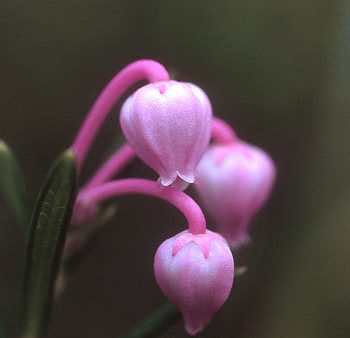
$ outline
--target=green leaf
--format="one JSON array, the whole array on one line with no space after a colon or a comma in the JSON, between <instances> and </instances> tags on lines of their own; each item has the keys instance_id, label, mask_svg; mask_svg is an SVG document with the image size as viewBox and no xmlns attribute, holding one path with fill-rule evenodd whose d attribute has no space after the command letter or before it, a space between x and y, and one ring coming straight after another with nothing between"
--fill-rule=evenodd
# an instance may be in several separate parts
<instances>
[{"instance_id":1,"label":"green leaf","mask_svg":"<svg viewBox=\"0 0 350 338\"><path fill-rule=\"evenodd\" d=\"M137 338L156 337L171 327L175 322L181 318L181 314L177 308L173 305L171 303L167 303L162 307L152 313L141 322L139 323L137 327L133 329L129 332L122 336L122 338Z\"/></svg>"},{"instance_id":2,"label":"green leaf","mask_svg":"<svg viewBox=\"0 0 350 338\"><path fill-rule=\"evenodd\" d=\"M29 234L29 222L30 218L29 207L29 200L26 193L24 178L18 163L12 150L4 141L0 140L0 188L5 202L10 210L13 217L17 224L22 227L27 239Z\"/></svg>"},{"instance_id":3,"label":"green leaf","mask_svg":"<svg viewBox=\"0 0 350 338\"><path fill-rule=\"evenodd\" d=\"M58 269L61 259L63 247L75 200L77 175L74 155L70 150L66 150L55 162L48 175L39 195L33 214L31 222L31 231L29 240L26 267L24 286L24 320L23 325L24 333L23 337L28 338L32 338L41 337L48 321L50 313L53 296L54 285L57 275Z\"/></svg>"}]
</instances>

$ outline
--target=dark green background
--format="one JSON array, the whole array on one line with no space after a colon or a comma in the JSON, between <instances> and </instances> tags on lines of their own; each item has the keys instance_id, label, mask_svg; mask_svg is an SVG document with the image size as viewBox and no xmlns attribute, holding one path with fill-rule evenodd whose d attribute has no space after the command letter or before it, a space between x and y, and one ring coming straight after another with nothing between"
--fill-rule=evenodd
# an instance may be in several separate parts
<instances>
[{"instance_id":1,"label":"dark green background","mask_svg":"<svg viewBox=\"0 0 350 338\"><path fill-rule=\"evenodd\" d=\"M0 136L13 146L25 171L29 192L34 198L51 161L71 142L89 107L111 76L129 62L139 58L153 58L165 64L178 80L195 82L206 91L211 100L216 114L230 121L242 138L267 150L276 161L278 172L277 186L268 206L256 219L251 229L254 245L236 254L236 265L248 264L249 272L235 282L231 297L201 337L279 338L348 337L350 333L350 230L349 151L350 98L350 2L337 0L138 1L79 0L75 1L0 1L0 7ZM153 255L159 243L184 228L184 221L177 211L162 202L146 197L118 198L119 211L115 219L69 282L66 292L55 308L47 337L115 337L165 301L155 283L152 271ZM1 202L0 207L0 311L9 321L11 335L15 336L24 256L24 246L18 229L12 224ZM111 143L119 139L118 105L95 146L85 175L89 174ZM156 177L140 163L136 163L128 175ZM167 332L166 337L185 337L181 322Z\"/></svg>"}]
</instances>

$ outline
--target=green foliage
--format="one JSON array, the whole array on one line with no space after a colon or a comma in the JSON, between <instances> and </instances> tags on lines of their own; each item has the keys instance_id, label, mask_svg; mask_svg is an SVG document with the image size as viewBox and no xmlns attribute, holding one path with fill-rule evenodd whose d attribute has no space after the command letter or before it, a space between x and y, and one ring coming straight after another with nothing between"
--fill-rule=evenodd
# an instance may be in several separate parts
<instances>
[{"instance_id":1,"label":"green foliage","mask_svg":"<svg viewBox=\"0 0 350 338\"><path fill-rule=\"evenodd\" d=\"M29 234L29 201L26 192L24 178L18 163L12 150L4 141L0 140L0 188L4 201L11 212L12 216L17 224L22 227L26 237L27 238Z\"/></svg>"},{"instance_id":2,"label":"green foliage","mask_svg":"<svg viewBox=\"0 0 350 338\"><path fill-rule=\"evenodd\" d=\"M74 204L76 191L76 163L73 155L71 151L65 151L56 161L50 171L39 195L34 211L31 222L31 230L28 247L24 288L24 337L28 338L41 337L49 317L53 297L54 287L61 258L64 243Z\"/></svg>"}]
</instances>

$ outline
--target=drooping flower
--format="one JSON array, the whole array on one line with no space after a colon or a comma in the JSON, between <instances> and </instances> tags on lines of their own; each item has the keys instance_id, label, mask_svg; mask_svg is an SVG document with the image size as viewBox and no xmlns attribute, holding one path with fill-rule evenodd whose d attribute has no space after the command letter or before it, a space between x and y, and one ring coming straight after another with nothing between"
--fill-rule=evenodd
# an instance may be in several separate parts
<instances>
[{"instance_id":1,"label":"drooping flower","mask_svg":"<svg viewBox=\"0 0 350 338\"><path fill-rule=\"evenodd\" d=\"M130 97L126 101L122 107L120 117L121 127L128 143L132 146L139 157L159 174L162 185L169 186L178 178L188 183L193 183L195 179L195 170L200 159L207 148L209 143L211 128L212 110L209 100L204 92L194 84L171 81L165 81L146 85L139 89Z\"/></svg>"},{"instance_id":2,"label":"drooping flower","mask_svg":"<svg viewBox=\"0 0 350 338\"><path fill-rule=\"evenodd\" d=\"M186 331L191 335L195 335L206 327L215 312L221 307L228 297L232 288L234 271L234 262L231 252L225 239L218 234L207 230L204 234L193 234L187 230L171 238L162 243L158 249L155 256L154 265L155 276L161 290L170 301L178 307L184 318Z\"/></svg>"},{"instance_id":3,"label":"drooping flower","mask_svg":"<svg viewBox=\"0 0 350 338\"><path fill-rule=\"evenodd\" d=\"M198 181L195 186L196 189L199 194L204 205L217 223L218 230L225 238L233 248L249 242L250 238L247 232L247 227L253 217L262 206L268 198L274 182L276 172L274 163L267 153L261 149L237 139L234 143L219 145L215 144L211 146L202 158L197 168Z\"/></svg>"}]
</instances>

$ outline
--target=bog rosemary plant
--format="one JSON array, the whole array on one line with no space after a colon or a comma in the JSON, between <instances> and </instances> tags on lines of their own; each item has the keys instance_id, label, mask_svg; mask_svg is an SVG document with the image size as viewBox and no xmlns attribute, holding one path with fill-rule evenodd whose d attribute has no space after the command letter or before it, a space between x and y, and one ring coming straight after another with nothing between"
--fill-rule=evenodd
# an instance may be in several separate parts
<instances>
[{"instance_id":1,"label":"bog rosemary plant","mask_svg":"<svg viewBox=\"0 0 350 338\"><path fill-rule=\"evenodd\" d=\"M233 251L251 241L248 232L249 223L268 198L275 179L275 167L272 160L265 151L240 139L227 123L213 115L211 103L206 93L195 84L170 80L167 70L160 64L151 60L140 60L129 65L112 78L92 107L70 147L59 156L52 166L41 188L31 218L22 174L12 151L4 142L0 141L0 181L4 200L16 221L22 228L27 244L23 297L22 338L39 338L44 337L54 300L64 291L67 279L72 271L72 261L82 253L87 245L104 229L103 224L114 215L113 208L105 208L105 202L123 194L142 194L160 198L177 208L185 217L187 223L184 229L163 242L155 252L154 263L155 280L169 303L148 316L122 337L153 337L160 334L179 318L183 319L186 332L191 336L203 331L230 295L235 274ZM101 127L112 108L128 88L142 80L146 80L150 83L139 88L123 103L120 115L120 124L126 141L103 163L83 186L78 186L78 180L91 146ZM137 156L160 176L157 181L140 178L119 178L120 174ZM201 206L183 190L193 183L200 201L216 223L209 231ZM0 336L7 336L0 323ZM241 266L236 272L236 276L245 271Z\"/></svg>"}]
</instances>

